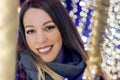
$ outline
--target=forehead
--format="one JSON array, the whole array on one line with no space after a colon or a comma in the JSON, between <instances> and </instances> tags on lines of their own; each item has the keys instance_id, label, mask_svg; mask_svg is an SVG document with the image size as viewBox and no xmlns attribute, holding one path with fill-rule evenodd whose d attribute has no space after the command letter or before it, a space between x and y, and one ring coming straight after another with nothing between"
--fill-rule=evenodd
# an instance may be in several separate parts
<instances>
[{"instance_id":1,"label":"forehead","mask_svg":"<svg viewBox=\"0 0 120 80\"><path fill-rule=\"evenodd\" d=\"M41 22L41 23L45 21L48 21L53 20L51 18L44 10L35 8L29 8L26 12L24 16L24 20L23 18L25 24L26 23L30 22L30 23L34 22L38 23L36 22Z\"/></svg>"}]
</instances>

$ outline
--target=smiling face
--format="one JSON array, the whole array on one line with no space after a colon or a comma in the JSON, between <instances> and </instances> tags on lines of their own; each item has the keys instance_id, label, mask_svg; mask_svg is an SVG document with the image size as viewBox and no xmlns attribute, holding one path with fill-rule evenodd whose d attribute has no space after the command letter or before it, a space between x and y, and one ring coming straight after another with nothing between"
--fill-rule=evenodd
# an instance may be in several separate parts
<instances>
[{"instance_id":1,"label":"smiling face","mask_svg":"<svg viewBox=\"0 0 120 80\"><path fill-rule=\"evenodd\" d=\"M25 33L27 43L29 47L34 53L39 55L43 60L43 61L47 62L51 62L54 61L57 56L58 55L62 45L62 40L61 35L57 27L48 14L44 11L42 9L30 8L25 14L23 22L24 23Z\"/></svg>"}]
</instances>

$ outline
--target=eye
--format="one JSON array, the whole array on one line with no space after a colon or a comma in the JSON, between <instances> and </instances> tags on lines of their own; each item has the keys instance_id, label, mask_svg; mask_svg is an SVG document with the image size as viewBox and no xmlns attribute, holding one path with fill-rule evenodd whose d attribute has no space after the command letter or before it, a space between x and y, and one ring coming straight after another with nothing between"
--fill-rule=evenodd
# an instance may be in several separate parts
<instances>
[{"instance_id":1,"label":"eye","mask_svg":"<svg viewBox=\"0 0 120 80\"><path fill-rule=\"evenodd\" d=\"M54 26L48 26L44 28L46 29L44 30L48 31L52 30L56 27Z\"/></svg>"},{"instance_id":2,"label":"eye","mask_svg":"<svg viewBox=\"0 0 120 80\"><path fill-rule=\"evenodd\" d=\"M27 30L26 33L29 34L35 33L35 30Z\"/></svg>"}]
</instances>

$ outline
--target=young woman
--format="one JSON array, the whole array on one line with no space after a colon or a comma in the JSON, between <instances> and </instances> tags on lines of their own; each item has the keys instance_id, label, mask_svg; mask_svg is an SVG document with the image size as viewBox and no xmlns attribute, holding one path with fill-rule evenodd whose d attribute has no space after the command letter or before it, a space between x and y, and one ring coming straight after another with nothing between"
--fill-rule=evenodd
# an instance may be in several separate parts
<instances>
[{"instance_id":1,"label":"young woman","mask_svg":"<svg viewBox=\"0 0 120 80\"><path fill-rule=\"evenodd\" d=\"M69 16L66 10L59 0L28 0L21 6L20 17L19 39L18 42L18 64L19 64L17 68L17 80L22 75L22 80L23 79L30 80L62 80L66 79L71 80L82 80L82 76L85 68L85 57L86 55L84 50L82 41L76 27ZM23 72L18 71L21 69ZM22 74L21 73L25 72Z\"/></svg>"}]
</instances>

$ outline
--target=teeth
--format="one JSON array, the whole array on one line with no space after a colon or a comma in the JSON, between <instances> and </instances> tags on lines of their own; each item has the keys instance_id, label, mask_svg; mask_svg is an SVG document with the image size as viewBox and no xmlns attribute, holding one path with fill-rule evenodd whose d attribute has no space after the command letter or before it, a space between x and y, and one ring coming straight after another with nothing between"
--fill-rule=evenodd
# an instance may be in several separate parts
<instances>
[{"instance_id":1,"label":"teeth","mask_svg":"<svg viewBox=\"0 0 120 80\"><path fill-rule=\"evenodd\" d=\"M51 47L45 47L47 48L39 49L40 54L41 53L44 53L50 50Z\"/></svg>"}]
</instances>

